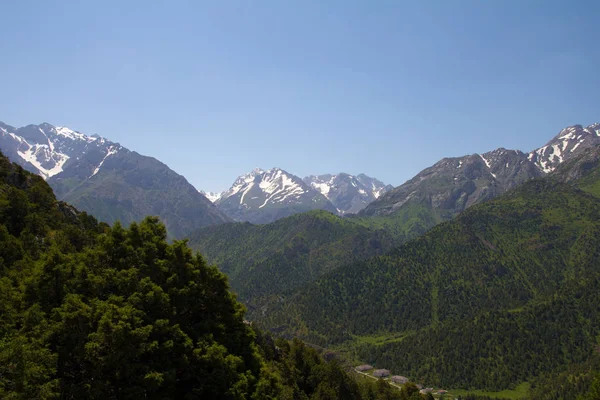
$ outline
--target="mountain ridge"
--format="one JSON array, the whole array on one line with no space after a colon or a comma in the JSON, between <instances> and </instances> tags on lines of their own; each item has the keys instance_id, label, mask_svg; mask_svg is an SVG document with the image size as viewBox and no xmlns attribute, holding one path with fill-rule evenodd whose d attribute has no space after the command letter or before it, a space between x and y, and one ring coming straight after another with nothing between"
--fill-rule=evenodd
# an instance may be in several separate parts
<instances>
[{"instance_id":1,"label":"mountain ridge","mask_svg":"<svg viewBox=\"0 0 600 400\"><path fill-rule=\"evenodd\" d=\"M46 123L16 128L0 122L0 149L12 160L31 172L38 174L48 181L60 199L67 201L105 222L112 223L119 220L125 224L143 219L147 215L158 215L167 226L170 236L179 238L200 227L231 221L183 177L155 158L142 155L98 135L89 136L65 127L59 127Z\"/></svg>"},{"instance_id":2,"label":"mountain ridge","mask_svg":"<svg viewBox=\"0 0 600 400\"><path fill-rule=\"evenodd\" d=\"M548 372L557 371L565 364L586 362L598 342L600 315L597 309L599 276L600 193L593 194L588 188L600 183L600 147L593 147L582 154L570 164L564 164L550 176L530 180L491 201L477 204L450 221L438 225L425 234L383 255L338 268L322 276L283 302L274 303L270 313L256 316L259 323L281 333L300 337L317 344L341 349L366 362L406 371L406 375L438 385L501 390Z\"/></svg>"},{"instance_id":3,"label":"mountain ridge","mask_svg":"<svg viewBox=\"0 0 600 400\"><path fill-rule=\"evenodd\" d=\"M472 205L495 197L528 180L544 176L553 171L562 163L579 154L585 149L600 144L600 124L596 123L585 127L576 124L563 129L543 146L526 153L519 150L510 150L500 148L480 154L444 158L433 165L424 169L412 178L373 201L357 214L361 216L384 216L396 213L405 206L418 205L428 208L430 213L441 220L448 220Z\"/></svg>"},{"instance_id":4,"label":"mountain ridge","mask_svg":"<svg viewBox=\"0 0 600 400\"><path fill-rule=\"evenodd\" d=\"M375 178L372 178L362 173L356 176L345 173L334 174L312 175L303 178L304 182L320 192L336 207L338 214L342 215L349 214L355 214L386 192L394 188L390 185L387 185Z\"/></svg>"},{"instance_id":5,"label":"mountain ridge","mask_svg":"<svg viewBox=\"0 0 600 400\"><path fill-rule=\"evenodd\" d=\"M237 178L230 189L221 194L219 198L215 203L222 211L236 221L246 221L259 224L268 223L298 213L317 209L321 209L335 213L337 211L334 205L322 194L308 185L300 178L278 167L265 170L257 168Z\"/></svg>"}]
</instances>

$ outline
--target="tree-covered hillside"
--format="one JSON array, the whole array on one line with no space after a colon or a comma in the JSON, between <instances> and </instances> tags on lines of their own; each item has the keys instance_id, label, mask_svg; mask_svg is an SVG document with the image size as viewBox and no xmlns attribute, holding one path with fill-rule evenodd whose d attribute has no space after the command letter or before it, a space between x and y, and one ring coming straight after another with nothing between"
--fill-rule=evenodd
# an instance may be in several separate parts
<instances>
[{"instance_id":1,"label":"tree-covered hillside","mask_svg":"<svg viewBox=\"0 0 600 400\"><path fill-rule=\"evenodd\" d=\"M125 229L119 223L111 227L56 200L52 191L42 178L32 174L0 155L0 398L11 399L290 399L408 399L408 395L386 384L354 379L338 362L326 362L319 353L300 342L276 341L256 330L244 320L244 308L229 291L226 277L188 248L185 241L166 242L166 228L152 216Z\"/></svg>"},{"instance_id":2,"label":"tree-covered hillside","mask_svg":"<svg viewBox=\"0 0 600 400\"><path fill-rule=\"evenodd\" d=\"M273 329L323 345L342 347L358 358L401 371L409 377L434 384L476 388L502 389L572 363L584 362L592 353L600 331L599 289L600 263L600 200L568 183L552 178L531 181L493 201L470 208L453 221L439 225L421 237L402 246L390 253L335 270L279 306L278 310L263 317L261 322ZM375 336L392 340L366 340Z\"/></svg>"},{"instance_id":3,"label":"tree-covered hillside","mask_svg":"<svg viewBox=\"0 0 600 400\"><path fill-rule=\"evenodd\" d=\"M252 309L260 305L267 308L282 295L287 295L304 284L310 282L342 265L381 254L392 248L395 242L392 236L382 229L372 229L357 223L343 219L323 210L316 210L310 212L294 215L266 225L253 225L249 223L227 224L205 228L191 235L190 246L204 254L210 263L214 263L229 276L232 287Z\"/></svg>"}]
</instances>

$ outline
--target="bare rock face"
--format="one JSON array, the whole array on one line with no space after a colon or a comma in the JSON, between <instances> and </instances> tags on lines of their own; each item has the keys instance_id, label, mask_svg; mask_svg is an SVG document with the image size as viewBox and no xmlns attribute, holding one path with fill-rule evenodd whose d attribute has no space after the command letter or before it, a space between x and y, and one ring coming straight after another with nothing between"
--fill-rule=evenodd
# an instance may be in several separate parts
<instances>
[{"instance_id":1,"label":"bare rock face","mask_svg":"<svg viewBox=\"0 0 600 400\"><path fill-rule=\"evenodd\" d=\"M342 215L357 213L363 209L370 203L378 198L384 193L392 189L392 185L386 185L382 182L374 178L369 177L363 173L356 176L344 173L335 175L328 174L315 176L313 175L305 177L304 182L320 192L336 207L338 214Z\"/></svg>"}]
</instances>

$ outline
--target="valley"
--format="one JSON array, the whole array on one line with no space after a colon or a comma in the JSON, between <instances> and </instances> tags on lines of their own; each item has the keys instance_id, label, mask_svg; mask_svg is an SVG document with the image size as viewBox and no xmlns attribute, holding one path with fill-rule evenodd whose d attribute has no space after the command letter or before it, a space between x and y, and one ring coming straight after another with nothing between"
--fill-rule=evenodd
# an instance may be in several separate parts
<instances>
[{"instance_id":1,"label":"valley","mask_svg":"<svg viewBox=\"0 0 600 400\"><path fill-rule=\"evenodd\" d=\"M575 368L595 362L594 350L600 331L599 299L600 227L600 147L594 141L598 136L597 124L585 128L577 126L563 130L545 146L528 154L503 149L479 155L442 160L395 189L363 175L356 177L347 174L312 176L302 180L281 169L257 170L239 178L229 192L208 194L216 205L182 179L185 191L222 217L187 234L186 244L226 275L233 291L246 308L246 318L259 329L290 340L299 340L329 350L350 364L368 363L398 372L431 388L446 388L454 397L470 394L495 398L528 398L546 383L547 376L561 375L565 365ZM73 200L107 223L128 219L110 209L102 193L129 193L114 186L131 180L157 204L153 190L175 184L173 178L145 180L144 175L160 164L103 139L72 133L65 140L84 142L80 155L91 158L90 145L109 143L99 161L87 163L90 175L65 161L62 172L39 161L23 163L54 186L57 194ZM32 126L23 131L3 125L4 139L23 146L42 140L34 135ZM36 130L46 135L47 144L34 145L47 150L59 146L52 136L67 131L44 124ZM75 192L91 188L96 206ZM580 372L581 385L589 386L594 375ZM49 164L61 157L45 152ZM126 156L121 163L112 165L120 152ZM561 383L561 390L574 391L567 383ZM157 215L169 225L169 214ZM372 192L362 200L368 186ZM41 154L33 146L31 154Z\"/></svg>"},{"instance_id":2,"label":"valley","mask_svg":"<svg viewBox=\"0 0 600 400\"><path fill-rule=\"evenodd\" d=\"M0 128L0 400L600 400L600 156L598 19L600 2L588 1L225 1L67 1L2 1Z\"/></svg>"}]
</instances>

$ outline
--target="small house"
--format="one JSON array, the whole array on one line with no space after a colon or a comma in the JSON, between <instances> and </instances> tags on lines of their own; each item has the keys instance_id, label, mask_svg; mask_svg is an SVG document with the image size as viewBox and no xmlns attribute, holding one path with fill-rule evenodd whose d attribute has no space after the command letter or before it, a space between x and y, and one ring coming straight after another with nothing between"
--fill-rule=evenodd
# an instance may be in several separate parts
<instances>
[{"instance_id":1,"label":"small house","mask_svg":"<svg viewBox=\"0 0 600 400\"><path fill-rule=\"evenodd\" d=\"M361 372L367 371L372 369L374 368L370 365L362 365L355 367L355 370Z\"/></svg>"},{"instance_id":2,"label":"small house","mask_svg":"<svg viewBox=\"0 0 600 400\"><path fill-rule=\"evenodd\" d=\"M433 392L433 388L424 388L426 389L421 389L420 392L422 394L427 394Z\"/></svg>"},{"instance_id":3,"label":"small house","mask_svg":"<svg viewBox=\"0 0 600 400\"><path fill-rule=\"evenodd\" d=\"M390 371L385 369L378 369L373 372L373 376L376 377L386 377L390 375Z\"/></svg>"},{"instance_id":4,"label":"small house","mask_svg":"<svg viewBox=\"0 0 600 400\"><path fill-rule=\"evenodd\" d=\"M402 376L392 376L391 379L392 382L398 384L405 384L410 380L406 377Z\"/></svg>"},{"instance_id":5,"label":"small house","mask_svg":"<svg viewBox=\"0 0 600 400\"><path fill-rule=\"evenodd\" d=\"M440 395L446 394L449 392L446 390L441 389L436 392Z\"/></svg>"}]
</instances>

